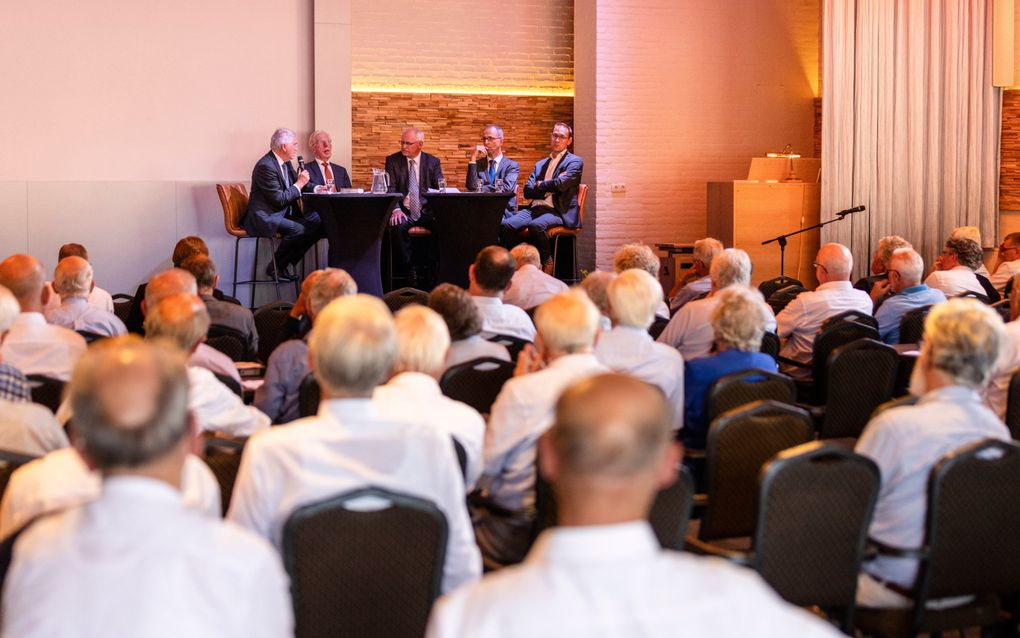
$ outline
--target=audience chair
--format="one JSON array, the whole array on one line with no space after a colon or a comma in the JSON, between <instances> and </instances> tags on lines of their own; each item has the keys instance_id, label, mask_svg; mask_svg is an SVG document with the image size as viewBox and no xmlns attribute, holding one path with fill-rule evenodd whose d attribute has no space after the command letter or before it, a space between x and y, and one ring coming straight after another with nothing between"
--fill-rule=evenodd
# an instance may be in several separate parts
<instances>
[{"instance_id":1,"label":"audience chair","mask_svg":"<svg viewBox=\"0 0 1020 638\"><path fill-rule=\"evenodd\" d=\"M516 363L519 354L525 346L532 343L524 339L508 335L496 334L489 338L489 341L500 344L506 347L511 358L511 362Z\"/></svg>"},{"instance_id":2,"label":"audience chair","mask_svg":"<svg viewBox=\"0 0 1020 638\"><path fill-rule=\"evenodd\" d=\"M445 518L435 505L423 499L368 486L299 508L290 515L283 529L283 561L290 578L297 638L315 638L329 636L360 636L419 637L424 634L430 610L440 588L448 532Z\"/></svg>"},{"instance_id":3,"label":"audience chair","mask_svg":"<svg viewBox=\"0 0 1020 638\"><path fill-rule=\"evenodd\" d=\"M915 344L921 341L923 334L924 322L932 306L927 305L914 309L910 310L904 313L900 320L899 343L906 344Z\"/></svg>"},{"instance_id":4,"label":"audience chair","mask_svg":"<svg viewBox=\"0 0 1020 638\"><path fill-rule=\"evenodd\" d=\"M783 450L811 441L813 434L812 419L804 409L770 400L755 402L725 413L714 420L709 430L706 449L705 493L696 497L695 504L705 506L697 538L702 541L751 536L754 529L754 507L757 477L764 463Z\"/></svg>"},{"instance_id":5,"label":"audience chair","mask_svg":"<svg viewBox=\"0 0 1020 638\"><path fill-rule=\"evenodd\" d=\"M321 400L321 390L319 385L313 374L309 373L303 380L299 389L299 416L302 418L315 415L318 411L319 404Z\"/></svg>"},{"instance_id":6,"label":"audience chair","mask_svg":"<svg viewBox=\"0 0 1020 638\"><path fill-rule=\"evenodd\" d=\"M755 527L751 551L737 552L695 540L690 544L701 553L724 557L755 569L784 600L799 606L817 606L833 617L838 617L842 631L852 635L858 574L867 544L867 534L880 487L880 473L874 462L843 447L815 441L782 451L766 464L760 473Z\"/></svg>"},{"instance_id":7,"label":"audience chair","mask_svg":"<svg viewBox=\"0 0 1020 638\"><path fill-rule=\"evenodd\" d=\"M771 400L793 406L796 402L796 386L792 379L783 374L754 369L748 369L723 376L714 382L710 388L707 397L707 416L710 423L726 412L760 400Z\"/></svg>"},{"instance_id":8,"label":"audience chair","mask_svg":"<svg viewBox=\"0 0 1020 638\"><path fill-rule=\"evenodd\" d=\"M992 302L990 298L987 294L982 294L972 291L967 291L955 296L961 298L972 298L980 301L985 304L991 304Z\"/></svg>"},{"instance_id":9,"label":"audience chair","mask_svg":"<svg viewBox=\"0 0 1020 638\"><path fill-rule=\"evenodd\" d=\"M842 319L834 321L829 320L823 323L816 335L813 345L812 362L807 364L780 357L781 362L797 367L811 369L811 377L796 380L801 401L815 405L821 405L825 397L825 391L828 386L827 380L829 355L840 346L862 338L880 340L877 328L869 323Z\"/></svg>"},{"instance_id":10,"label":"audience chair","mask_svg":"<svg viewBox=\"0 0 1020 638\"><path fill-rule=\"evenodd\" d=\"M254 313L254 322L259 339L258 358L264 363L268 362L269 357L279 344L282 343L290 311L293 307L292 303L277 301L260 306Z\"/></svg>"},{"instance_id":11,"label":"audience chair","mask_svg":"<svg viewBox=\"0 0 1020 638\"><path fill-rule=\"evenodd\" d=\"M872 315L859 312L855 310L848 310L829 317L822 324L820 329L824 329L836 323L850 321L870 326L878 330L878 322Z\"/></svg>"},{"instance_id":12,"label":"audience chair","mask_svg":"<svg viewBox=\"0 0 1020 638\"><path fill-rule=\"evenodd\" d=\"M1011 377L1008 387L1006 412L1004 421L1009 430L1013 440L1020 440L1020 371L1016 371Z\"/></svg>"},{"instance_id":13,"label":"audience chair","mask_svg":"<svg viewBox=\"0 0 1020 638\"><path fill-rule=\"evenodd\" d=\"M48 408L55 414L61 403L66 382L42 375L33 374L31 375L26 375L31 391L32 401Z\"/></svg>"},{"instance_id":14,"label":"audience chair","mask_svg":"<svg viewBox=\"0 0 1020 638\"><path fill-rule=\"evenodd\" d=\"M939 634L947 630L976 627L988 627L1003 623L1003 612L1000 597L1020 593L1020 518L1014 505L1020 501L1020 447L1013 443L985 440L947 454L932 469L928 483L928 504L924 542L921 548L895 548L870 540L879 554L918 559L920 563L917 579L910 592L914 607L905 609L858 609L855 625L868 634L883 636L912 636L921 633ZM967 604L940 610L926 609L930 600L969 595L976 597ZM1014 616L1005 633L996 635L1015 635L1017 620Z\"/></svg>"},{"instance_id":15,"label":"audience chair","mask_svg":"<svg viewBox=\"0 0 1020 638\"><path fill-rule=\"evenodd\" d=\"M215 476L220 488L222 512L225 516L229 508L233 489L245 442L231 439L217 438L208 438L205 442L203 454L203 459Z\"/></svg>"},{"instance_id":16,"label":"audience chair","mask_svg":"<svg viewBox=\"0 0 1020 638\"><path fill-rule=\"evenodd\" d=\"M758 290L762 294L763 298L767 300L776 292L781 289L791 286L795 286L803 288L803 283L795 278L784 276L780 276L769 280L761 282L758 286Z\"/></svg>"},{"instance_id":17,"label":"audience chair","mask_svg":"<svg viewBox=\"0 0 1020 638\"><path fill-rule=\"evenodd\" d=\"M249 352L245 335L236 329L226 326L212 324L209 328L205 343L209 346L218 350L236 362L254 360L256 353Z\"/></svg>"},{"instance_id":18,"label":"audience chair","mask_svg":"<svg viewBox=\"0 0 1020 638\"><path fill-rule=\"evenodd\" d=\"M985 291L985 295L987 299L986 303L992 303L999 302L1002 298L998 291L988 278L980 274L975 272L975 276L979 283Z\"/></svg>"},{"instance_id":19,"label":"audience chair","mask_svg":"<svg viewBox=\"0 0 1020 638\"><path fill-rule=\"evenodd\" d=\"M107 338L107 335L100 334L83 330L77 330L76 332L85 339L86 343L89 344L98 341L102 339Z\"/></svg>"},{"instance_id":20,"label":"audience chair","mask_svg":"<svg viewBox=\"0 0 1020 638\"><path fill-rule=\"evenodd\" d=\"M760 352L767 354L778 361L779 353L781 349L781 343L779 338L776 333L770 332L764 332L760 348Z\"/></svg>"},{"instance_id":21,"label":"audience chair","mask_svg":"<svg viewBox=\"0 0 1020 638\"><path fill-rule=\"evenodd\" d=\"M112 296L114 307L114 314L119 319L127 326L128 319L134 299L134 296L123 293L118 293L113 295Z\"/></svg>"},{"instance_id":22,"label":"audience chair","mask_svg":"<svg viewBox=\"0 0 1020 638\"><path fill-rule=\"evenodd\" d=\"M648 331L653 340L657 339L669 323L669 319L658 316L653 319L653 323L649 326Z\"/></svg>"},{"instance_id":23,"label":"audience chair","mask_svg":"<svg viewBox=\"0 0 1020 638\"><path fill-rule=\"evenodd\" d=\"M834 349L828 358L826 384L823 389L825 400L824 405L811 408L812 416L820 421L819 438L826 439L859 437L875 409L892 398L899 364L899 356L895 349L874 339L859 339Z\"/></svg>"},{"instance_id":24,"label":"audience chair","mask_svg":"<svg viewBox=\"0 0 1020 638\"><path fill-rule=\"evenodd\" d=\"M269 237L250 236L240 222L247 211L248 199L248 191L244 184L236 183L216 184L216 189L223 210L225 230L235 238L231 297L237 297L237 286L248 286L250 290L249 308L254 310L255 288L259 285L275 285L278 298L281 282L278 277L279 269L275 260L275 253L277 246L277 236ZM254 239L255 243L251 279L238 282L238 264L240 243L242 239ZM274 276L268 279L258 279L258 258L260 242L264 239L270 243L271 259ZM295 282L295 296L298 291L299 283Z\"/></svg>"},{"instance_id":25,"label":"audience chair","mask_svg":"<svg viewBox=\"0 0 1020 638\"><path fill-rule=\"evenodd\" d=\"M778 315L784 308L800 294L807 291L803 286L792 284L777 290L765 299L772 309L774 314Z\"/></svg>"},{"instance_id":26,"label":"audience chair","mask_svg":"<svg viewBox=\"0 0 1020 638\"><path fill-rule=\"evenodd\" d=\"M512 378L515 367L514 363L490 357L483 357L451 367L444 372L439 383L442 393L449 398L465 403L482 414L491 413L491 407L506 381Z\"/></svg>"},{"instance_id":27,"label":"audience chair","mask_svg":"<svg viewBox=\"0 0 1020 638\"><path fill-rule=\"evenodd\" d=\"M422 290L410 287L404 287L387 293L383 296L383 300L392 313L395 313L402 308L408 305L417 304L428 307L428 293Z\"/></svg>"}]
</instances>

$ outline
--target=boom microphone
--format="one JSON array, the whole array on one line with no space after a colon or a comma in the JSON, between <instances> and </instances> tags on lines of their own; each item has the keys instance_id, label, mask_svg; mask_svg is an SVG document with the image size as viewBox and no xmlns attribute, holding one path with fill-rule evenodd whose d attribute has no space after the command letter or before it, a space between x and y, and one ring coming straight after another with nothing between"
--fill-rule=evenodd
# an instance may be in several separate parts
<instances>
[{"instance_id":1,"label":"boom microphone","mask_svg":"<svg viewBox=\"0 0 1020 638\"><path fill-rule=\"evenodd\" d=\"M836 214L836 216L841 218L849 214L865 211L866 207L861 205L841 211Z\"/></svg>"}]
</instances>

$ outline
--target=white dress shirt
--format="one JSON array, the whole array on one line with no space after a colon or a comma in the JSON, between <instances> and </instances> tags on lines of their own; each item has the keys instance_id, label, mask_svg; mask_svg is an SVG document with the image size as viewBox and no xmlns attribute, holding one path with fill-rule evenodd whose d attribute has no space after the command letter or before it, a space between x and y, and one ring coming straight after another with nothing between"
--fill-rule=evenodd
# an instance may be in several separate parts
<instances>
[{"instance_id":1,"label":"white dress shirt","mask_svg":"<svg viewBox=\"0 0 1020 638\"><path fill-rule=\"evenodd\" d=\"M67 447L69 443L66 433L54 417L53 413L46 407L35 403L17 402L0 399L0 449L30 456L41 456L54 450Z\"/></svg>"},{"instance_id":2,"label":"white dress shirt","mask_svg":"<svg viewBox=\"0 0 1020 638\"><path fill-rule=\"evenodd\" d=\"M263 539L222 521L211 520L183 507L179 492L166 482L137 476L116 476L105 479L100 498L84 506L37 521L16 541L14 558L3 592L3 635L24 637L83 636L131 636L137 638L172 636L264 637L280 638L293 635L292 609L287 578L278 556Z\"/></svg>"},{"instance_id":3,"label":"white dress shirt","mask_svg":"<svg viewBox=\"0 0 1020 638\"><path fill-rule=\"evenodd\" d=\"M566 149L558 154L550 154L550 159L545 172L541 181L548 181L552 179L558 166L561 162L567 151ZM549 191L546 195L544 199L540 200L541 204L550 208L555 208L553 197L553 192Z\"/></svg>"},{"instance_id":4,"label":"white dress shirt","mask_svg":"<svg viewBox=\"0 0 1020 638\"><path fill-rule=\"evenodd\" d=\"M115 310L114 302L109 292L95 285L89 294L87 300L90 305L96 308L113 314ZM52 282L47 282L45 285L50 294L46 305L43 313L61 306L61 297L52 289Z\"/></svg>"},{"instance_id":5,"label":"white dress shirt","mask_svg":"<svg viewBox=\"0 0 1020 638\"><path fill-rule=\"evenodd\" d=\"M480 476L482 467L482 456L485 434L485 421L475 409L463 403L443 396L438 383L433 377L417 372L403 372L395 376L386 384L375 389L373 399L382 418L413 422L428 425L458 441L466 452L466 490L470 492Z\"/></svg>"},{"instance_id":6,"label":"white dress shirt","mask_svg":"<svg viewBox=\"0 0 1020 638\"><path fill-rule=\"evenodd\" d=\"M102 479L99 473L89 469L76 450L65 447L24 465L14 472L0 502L0 538L5 537L35 517L92 502L100 496L102 489ZM185 461L181 479L181 498L184 506L213 518L221 518L221 494L217 480L205 462L190 454Z\"/></svg>"},{"instance_id":7,"label":"white dress shirt","mask_svg":"<svg viewBox=\"0 0 1020 638\"><path fill-rule=\"evenodd\" d=\"M270 540L278 549L282 549L282 529L290 514L299 507L363 487L374 486L430 500L445 514L449 528L442 586L444 592L478 579L481 574L481 558L466 507L464 483L449 435L436 431L433 427L382 419L372 399L322 400L317 416L298 420L260 433L248 441L241 461L228 518Z\"/></svg>"},{"instance_id":8,"label":"white dress shirt","mask_svg":"<svg viewBox=\"0 0 1020 638\"><path fill-rule=\"evenodd\" d=\"M658 338L657 342L676 348L685 361L709 355L716 336L711 324L711 316L718 303L718 297L710 296L705 298L688 302L674 315ZM772 318L771 313L765 327L766 331L776 331L776 320Z\"/></svg>"},{"instance_id":9,"label":"white dress shirt","mask_svg":"<svg viewBox=\"0 0 1020 638\"><path fill-rule=\"evenodd\" d=\"M241 380L237 367L231 359L225 354L211 347L204 343L200 343L197 347L191 354L188 359L188 365L205 368L217 374L231 377L240 384Z\"/></svg>"},{"instance_id":10,"label":"white dress shirt","mask_svg":"<svg viewBox=\"0 0 1020 638\"><path fill-rule=\"evenodd\" d=\"M446 369L482 357L490 357L507 361L511 360L507 348L501 344L489 341L479 335L475 335L452 343L446 357L445 364Z\"/></svg>"},{"instance_id":11,"label":"white dress shirt","mask_svg":"<svg viewBox=\"0 0 1020 638\"><path fill-rule=\"evenodd\" d=\"M658 387L663 391L674 414L673 429L680 430L683 424L684 388L684 360L677 350L661 343L656 343L645 329L629 326L618 325L611 330L600 334L595 349L596 358L615 372L628 374Z\"/></svg>"},{"instance_id":12,"label":"white dress shirt","mask_svg":"<svg viewBox=\"0 0 1020 638\"><path fill-rule=\"evenodd\" d=\"M555 405L563 391L574 382L598 374L611 372L608 368L597 360L593 353L563 355L555 359L544 369L507 380L493 404L486 440L484 482L489 479L489 491L493 501L510 510L529 510L534 504L536 446L538 438L552 425Z\"/></svg>"},{"instance_id":13,"label":"white dress shirt","mask_svg":"<svg viewBox=\"0 0 1020 638\"><path fill-rule=\"evenodd\" d=\"M498 297L471 296L483 319L483 326L481 336L486 339L496 335L507 335L534 342L536 331L531 319L524 310L519 307L505 303Z\"/></svg>"},{"instance_id":14,"label":"white dress shirt","mask_svg":"<svg viewBox=\"0 0 1020 638\"><path fill-rule=\"evenodd\" d=\"M0 358L19 369L26 375L38 374L64 381L69 381L73 367L79 356L85 352L87 346L85 341L80 335L69 329L48 324L43 314L36 312L21 312L14 321L0 346Z\"/></svg>"},{"instance_id":15,"label":"white dress shirt","mask_svg":"<svg viewBox=\"0 0 1020 638\"><path fill-rule=\"evenodd\" d=\"M966 292L973 292L983 295L987 293L975 276L975 272L965 266L960 265L948 270L935 270L924 281L929 287L941 290L947 298L959 295Z\"/></svg>"},{"instance_id":16,"label":"white dress shirt","mask_svg":"<svg viewBox=\"0 0 1020 638\"><path fill-rule=\"evenodd\" d=\"M113 313L94 307L85 298L75 297L70 297L63 300L58 307L46 310L45 315L47 321L51 324L67 328L76 331L85 331L104 336L116 336L125 334L127 330L122 321Z\"/></svg>"},{"instance_id":17,"label":"white dress shirt","mask_svg":"<svg viewBox=\"0 0 1020 638\"><path fill-rule=\"evenodd\" d=\"M1006 414L1009 384L1014 373L1020 370L1020 321L1012 321L1005 324L1007 338L1000 351L998 359L988 381L982 390L982 395L987 406L997 415L1000 420L1004 420Z\"/></svg>"},{"instance_id":18,"label":"white dress shirt","mask_svg":"<svg viewBox=\"0 0 1020 638\"><path fill-rule=\"evenodd\" d=\"M777 636L836 637L842 635L825 622L782 601L753 571L731 565L723 560L661 549L648 523L643 521L611 525L549 528L540 535L523 564L506 568L485 577L481 582L441 598L433 609L426 638L507 638L525 636L651 638L672 636L765 637Z\"/></svg>"},{"instance_id":19,"label":"white dress shirt","mask_svg":"<svg viewBox=\"0 0 1020 638\"><path fill-rule=\"evenodd\" d=\"M503 302L526 310L540 305L555 295L568 290L568 286L563 282L547 274L540 269L531 264L525 264L516 270L513 276L510 289L504 293Z\"/></svg>"},{"instance_id":20,"label":"white dress shirt","mask_svg":"<svg viewBox=\"0 0 1020 638\"><path fill-rule=\"evenodd\" d=\"M240 397L216 378L212 372L202 367L188 366L189 386L189 409L201 431L217 432L236 437L245 437L270 426L270 418L253 406L245 405Z\"/></svg>"},{"instance_id":21,"label":"white dress shirt","mask_svg":"<svg viewBox=\"0 0 1020 638\"><path fill-rule=\"evenodd\" d=\"M1012 277L1020 273L1020 259L1003 262L989 278L990 282L997 290L1001 295L1007 283Z\"/></svg>"},{"instance_id":22,"label":"white dress shirt","mask_svg":"<svg viewBox=\"0 0 1020 638\"><path fill-rule=\"evenodd\" d=\"M856 444L855 451L876 461L881 475L881 486L868 535L883 543L900 548L917 549L923 544L927 505L928 481L931 468L947 453L987 437L1007 441L1011 438L1005 426L982 402L976 391L962 386L949 386L930 391L922 396L916 405L888 409L870 421ZM914 585L917 571L917 560L879 556L863 565L863 571L877 578L909 588Z\"/></svg>"},{"instance_id":23,"label":"white dress shirt","mask_svg":"<svg viewBox=\"0 0 1020 638\"><path fill-rule=\"evenodd\" d=\"M850 281L834 281L819 285L815 290L802 293L787 305L776 317L778 337L787 339L780 351L781 356L804 363L810 362L812 358L814 339L823 322L832 316L851 310L871 316L873 307L873 303L868 293L855 289Z\"/></svg>"}]
</instances>

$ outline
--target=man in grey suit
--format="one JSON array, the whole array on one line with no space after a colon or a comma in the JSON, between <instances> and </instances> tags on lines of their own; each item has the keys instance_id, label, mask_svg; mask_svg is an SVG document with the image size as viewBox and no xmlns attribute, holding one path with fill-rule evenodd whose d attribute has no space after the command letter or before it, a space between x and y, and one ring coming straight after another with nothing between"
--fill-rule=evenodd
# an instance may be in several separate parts
<instances>
[{"instance_id":1,"label":"man in grey suit","mask_svg":"<svg viewBox=\"0 0 1020 638\"><path fill-rule=\"evenodd\" d=\"M515 192L519 174L519 164L503 155L502 147L504 132L500 126L489 125L483 130L482 145L477 145L472 160L468 166L466 185L467 190L486 192ZM504 218L511 216L515 211L515 197L511 197L508 203ZM498 181L502 179L502 184L497 188Z\"/></svg>"},{"instance_id":2,"label":"man in grey suit","mask_svg":"<svg viewBox=\"0 0 1020 638\"><path fill-rule=\"evenodd\" d=\"M524 188L524 196L533 200L530 208L520 210L513 215L504 219L501 226L502 239L505 246L512 247L523 240L523 230L528 229L527 240L536 247L547 270L551 268L551 257L548 230L556 225L576 229L580 224L580 214L578 202L578 195L583 167L583 159L569 152L568 148L572 142L572 129L568 124L560 122L554 125L551 135L551 155L537 163Z\"/></svg>"}]
</instances>

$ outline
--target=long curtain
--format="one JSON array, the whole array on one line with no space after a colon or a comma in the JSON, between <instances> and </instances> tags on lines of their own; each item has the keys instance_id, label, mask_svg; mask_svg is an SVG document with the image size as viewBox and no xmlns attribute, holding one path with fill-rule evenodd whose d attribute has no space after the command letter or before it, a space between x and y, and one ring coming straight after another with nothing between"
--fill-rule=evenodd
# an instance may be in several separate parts
<instances>
[{"instance_id":1,"label":"long curtain","mask_svg":"<svg viewBox=\"0 0 1020 638\"><path fill-rule=\"evenodd\" d=\"M834 218L837 211L864 204L869 212L853 214L824 228L821 241L837 241L852 247L857 275L865 274L879 238L895 233L910 240L929 266L954 226L978 226L984 245L996 245L998 230L998 172L1001 90L992 85L991 0L823 0L823 28L822 221Z\"/></svg>"}]
</instances>

